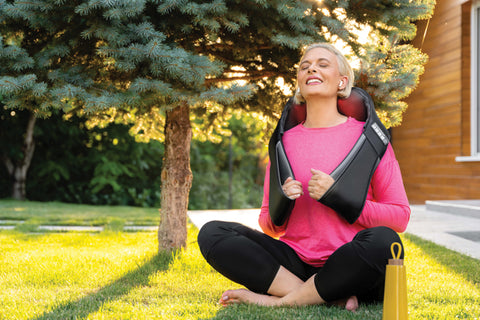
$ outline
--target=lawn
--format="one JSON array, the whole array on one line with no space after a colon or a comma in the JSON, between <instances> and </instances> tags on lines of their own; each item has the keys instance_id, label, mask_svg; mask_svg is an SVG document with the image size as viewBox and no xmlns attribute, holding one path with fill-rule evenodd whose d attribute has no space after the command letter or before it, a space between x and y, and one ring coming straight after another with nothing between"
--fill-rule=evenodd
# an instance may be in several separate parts
<instances>
[{"instance_id":1,"label":"lawn","mask_svg":"<svg viewBox=\"0 0 480 320\"><path fill-rule=\"evenodd\" d=\"M126 225L158 226L160 217L158 209L121 206L98 206L52 202L19 201L13 200L0 200L0 220L5 225L16 225L20 222L31 226L38 225L70 226L74 225L79 226L106 226L110 224L123 223Z\"/></svg>"},{"instance_id":2,"label":"lawn","mask_svg":"<svg viewBox=\"0 0 480 320\"><path fill-rule=\"evenodd\" d=\"M196 242L197 228L188 224L188 248L170 254L157 252L156 232L53 232L30 233L18 230L0 231L0 319L216 319L382 319L382 305L362 306L355 314L338 308L321 306L297 308L267 308L245 305L223 308L216 303L224 289L240 287L221 276L209 267L202 258ZM407 269L409 319L480 319L480 262L407 234L402 235L407 253L405 261ZM75 216L77 208L79 216L86 210L101 211L101 207L95 207L58 204L58 211L67 210L70 216ZM150 216L150 209L130 208L139 216ZM0 201L0 215L3 215L3 201ZM36 216L33 208L30 215Z\"/></svg>"}]
</instances>

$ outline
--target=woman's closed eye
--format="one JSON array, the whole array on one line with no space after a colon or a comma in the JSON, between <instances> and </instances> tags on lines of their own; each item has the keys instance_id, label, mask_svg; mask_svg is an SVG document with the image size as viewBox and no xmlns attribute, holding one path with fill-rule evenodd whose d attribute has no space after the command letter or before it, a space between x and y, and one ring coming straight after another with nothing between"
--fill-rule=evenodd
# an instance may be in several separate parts
<instances>
[{"instance_id":1,"label":"woman's closed eye","mask_svg":"<svg viewBox=\"0 0 480 320\"><path fill-rule=\"evenodd\" d=\"M303 64L300 69L302 70L306 70L311 66L308 64Z\"/></svg>"}]
</instances>

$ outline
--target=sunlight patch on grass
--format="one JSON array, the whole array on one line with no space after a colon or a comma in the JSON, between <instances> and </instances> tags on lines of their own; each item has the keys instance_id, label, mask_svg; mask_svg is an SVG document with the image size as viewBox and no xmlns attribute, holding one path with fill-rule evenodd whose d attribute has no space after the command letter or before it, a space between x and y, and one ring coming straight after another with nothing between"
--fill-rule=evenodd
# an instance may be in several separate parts
<instances>
[{"instance_id":1,"label":"sunlight patch on grass","mask_svg":"<svg viewBox=\"0 0 480 320\"><path fill-rule=\"evenodd\" d=\"M435 258L425 253L421 246L417 245L418 238L409 236L403 241L407 249L405 260L407 272L407 278L409 309L410 318L415 319L473 319L480 318L480 286L467 280L464 276L454 271L447 265L439 263ZM452 252L450 261L454 262L459 254ZM480 265L477 260L477 271L472 268L472 272L478 272ZM443 253L448 249L442 248Z\"/></svg>"},{"instance_id":2,"label":"sunlight patch on grass","mask_svg":"<svg viewBox=\"0 0 480 320\"><path fill-rule=\"evenodd\" d=\"M39 235L26 235L10 232L0 232L0 244L2 251L0 258L0 300L3 304L0 308L0 319L27 319L52 309L58 305L96 292L103 287L137 268L156 253L155 236L151 233L138 233L134 234L118 233L87 235L80 233L51 234Z\"/></svg>"}]
</instances>

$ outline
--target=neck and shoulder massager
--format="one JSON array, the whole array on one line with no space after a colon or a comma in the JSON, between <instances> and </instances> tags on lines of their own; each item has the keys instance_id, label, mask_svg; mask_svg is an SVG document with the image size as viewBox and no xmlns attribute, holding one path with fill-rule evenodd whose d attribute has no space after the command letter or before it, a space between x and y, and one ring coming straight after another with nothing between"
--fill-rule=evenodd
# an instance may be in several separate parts
<instances>
[{"instance_id":1,"label":"neck and shoulder massager","mask_svg":"<svg viewBox=\"0 0 480 320\"><path fill-rule=\"evenodd\" d=\"M363 210L371 178L386 150L390 140L390 134L381 122L376 113L373 101L367 92L357 87L353 87L350 96L344 99L338 99L338 111L347 116L353 117L360 121L365 122L362 133L351 150L344 159L329 175L334 179L334 183L318 201L334 210L347 221L352 224L357 220ZM287 103L269 143L270 169L269 212L274 225L281 226L286 222L295 204L295 200L291 200L284 193L282 187L285 181L289 177L295 178L283 146L282 138L284 133L295 126L306 120L306 108L305 104L298 105L293 103L293 97Z\"/></svg>"}]
</instances>

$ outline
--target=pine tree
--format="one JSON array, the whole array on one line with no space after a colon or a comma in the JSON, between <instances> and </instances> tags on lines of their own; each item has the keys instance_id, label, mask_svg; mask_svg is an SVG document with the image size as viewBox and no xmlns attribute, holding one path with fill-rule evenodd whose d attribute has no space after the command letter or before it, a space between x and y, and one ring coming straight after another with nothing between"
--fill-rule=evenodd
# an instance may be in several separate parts
<instances>
[{"instance_id":1,"label":"pine tree","mask_svg":"<svg viewBox=\"0 0 480 320\"><path fill-rule=\"evenodd\" d=\"M276 116L286 99L278 80L282 78L286 85L292 87L295 76L295 66L303 46L314 41L341 42L351 50L350 57L360 60L359 83L372 93L388 124L396 125L405 106L397 101L414 88L425 62L425 56L406 42L416 34L414 20L428 18L432 13L434 0L368 1L218 0L36 0L27 2L0 0L0 93L3 97L1 102L9 109L28 109L38 116L46 116L51 108L60 108L67 112L79 112L90 117L93 125L111 121L133 122L132 133L144 138L162 138L165 142L165 156L162 177L161 221L159 229L159 248L175 249L186 245L186 214L192 178L189 162L189 149L192 132L191 117L203 118L207 123L214 124L227 107L258 109L269 115ZM371 38L364 44L358 36L358 31L369 27Z\"/></svg>"}]
</instances>

